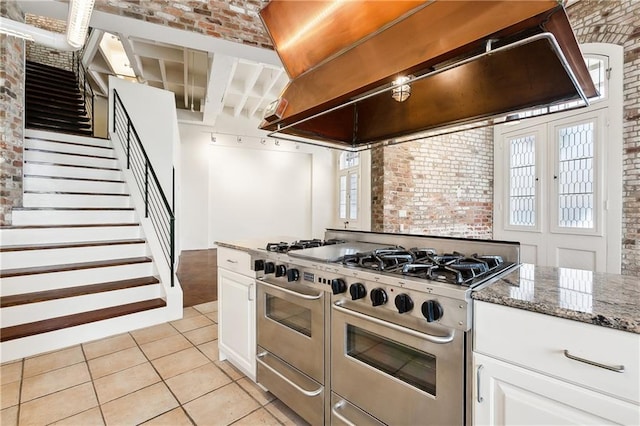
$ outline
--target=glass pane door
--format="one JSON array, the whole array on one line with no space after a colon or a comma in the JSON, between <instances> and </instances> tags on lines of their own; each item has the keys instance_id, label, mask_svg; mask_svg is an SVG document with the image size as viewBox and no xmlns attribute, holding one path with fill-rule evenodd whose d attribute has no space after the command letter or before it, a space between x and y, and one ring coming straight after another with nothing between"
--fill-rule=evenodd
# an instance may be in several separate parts
<instances>
[{"instance_id":1,"label":"glass pane door","mask_svg":"<svg viewBox=\"0 0 640 426\"><path fill-rule=\"evenodd\" d=\"M352 325L347 325L347 336L346 347L347 355L367 364L376 369L383 372L432 395L436 396L436 360L435 356L364 330Z\"/></svg>"},{"instance_id":2,"label":"glass pane door","mask_svg":"<svg viewBox=\"0 0 640 426\"><path fill-rule=\"evenodd\" d=\"M297 332L310 337L312 336L311 330L312 314L311 310L299 305L290 302L284 299L268 294L266 294L266 316L271 319Z\"/></svg>"}]
</instances>

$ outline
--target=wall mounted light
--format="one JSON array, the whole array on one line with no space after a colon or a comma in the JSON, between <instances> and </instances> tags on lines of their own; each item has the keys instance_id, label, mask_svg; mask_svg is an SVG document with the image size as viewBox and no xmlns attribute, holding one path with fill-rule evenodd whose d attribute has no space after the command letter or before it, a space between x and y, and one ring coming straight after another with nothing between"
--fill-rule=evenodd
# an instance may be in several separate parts
<instances>
[{"instance_id":1,"label":"wall mounted light","mask_svg":"<svg viewBox=\"0 0 640 426\"><path fill-rule=\"evenodd\" d=\"M401 76L397 78L393 81L393 86L397 86L392 89L392 98L399 102L403 102L408 99L411 93L411 88L409 84L404 84L415 77L411 75L406 76Z\"/></svg>"},{"instance_id":2,"label":"wall mounted light","mask_svg":"<svg viewBox=\"0 0 640 426\"><path fill-rule=\"evenodd\" d=\"M94 5L94 0L71 0L69 4L69 9L67 21L67 26L68 26L66 35L69 45L79 48L84 44L89 26L90 19Z\"/></svg>"}]
</instances>

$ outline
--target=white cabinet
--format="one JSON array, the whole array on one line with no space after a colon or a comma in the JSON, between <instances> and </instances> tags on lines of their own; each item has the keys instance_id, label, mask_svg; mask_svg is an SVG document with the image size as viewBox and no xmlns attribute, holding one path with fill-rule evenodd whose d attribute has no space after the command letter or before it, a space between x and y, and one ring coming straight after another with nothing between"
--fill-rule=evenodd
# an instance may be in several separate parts
<instances>
[{"instance_id":1,"label":"white cabinet","mask_svg":"<svg viewBox=\"0 0 640 426\"><path fill-rule=\"evenodd\" d=\"M615 424L638 425L640 421L640 408L636 405L596 392L486 356L475 353L474 358L476 377L474 404L474 425L602 425Z\"/></svg>"},{"instance_id":2,"label":"white cabinet","mask_svg":"<svg viewBox=\"0 0 640 426\"><path fill-rule=\"evenodd\" d=\"M256 363L255 359L256 347L255 302L255 282L254 273L250 268L250 256L244 252L220 247L218 251L218 315L219 339L218 343L220 360L227 359L254 381L256 376Z\"/></svg>"},{"instance_id":3,"label":"white cabinet","mask_svg":"<svg viewBox=\"0 0 640 426\"><path fill-rule=\"evenodd\" d=\"M474 409L473 418L476 425L560 425L617 424L640 425L640 335L488 303L474 302Z\"/></svg>"}]
</instances>

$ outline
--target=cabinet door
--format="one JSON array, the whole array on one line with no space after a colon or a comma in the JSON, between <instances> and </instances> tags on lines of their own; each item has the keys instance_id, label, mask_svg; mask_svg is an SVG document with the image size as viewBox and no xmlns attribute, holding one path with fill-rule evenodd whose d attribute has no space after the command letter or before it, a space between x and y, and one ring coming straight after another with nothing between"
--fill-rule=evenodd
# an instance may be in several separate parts
<instances>
[{"instance_id":1,"label":"cabinet door","mask_svg":"<svg viewBox=\"0 0 640 426\"><path fill-rule=\"evenodd\" d=\"M219 267L218 271L219 321L219 345L220 359L228 359L233 364L254 380L256 368L255 359L255 280Z\"/></svg>"},{"instance_id":2,"label":"cabinet door","mask_svg":"<svg viewBox=\"0 0 640 426\"><path fill-rule=\"evenodd\" d=\"M474 408L473 419L475 425L598 425L619 424L640 425L640 406L623 401L531 371L478 354L474 354Z\"/></svg>"}]
</instances>

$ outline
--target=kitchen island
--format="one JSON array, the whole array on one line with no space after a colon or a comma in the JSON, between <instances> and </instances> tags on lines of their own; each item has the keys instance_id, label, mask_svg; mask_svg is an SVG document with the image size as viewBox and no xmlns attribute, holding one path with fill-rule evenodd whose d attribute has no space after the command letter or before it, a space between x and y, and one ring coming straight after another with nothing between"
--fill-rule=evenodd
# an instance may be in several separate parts
<instances>
[{"instance_id":1,"label":"kitchen island","mask_svg":"<svg viewBox=\"0 0 640 426\"><path fill-rule=\"evenodd\" d=\"M474 397L473 424L621 424L640 425L640 278L564 268L542 267L524 263L516 270L500 278L492 284L473 293L474 306L473 381Z\"/></svg>"},{"instance_id":2,"label":"kitchen island","mask_svg":"<svg viewBox=\"0 0 640 426\"><path fill-rule=\"evenodd\" d=\"M565 268L543 267L530 264L522 264L520 268L502 277L491 285L472 293L472 299L587 323L634 333L640 333L640 277L635 277Z\"/></svg>"}]
</instances>

